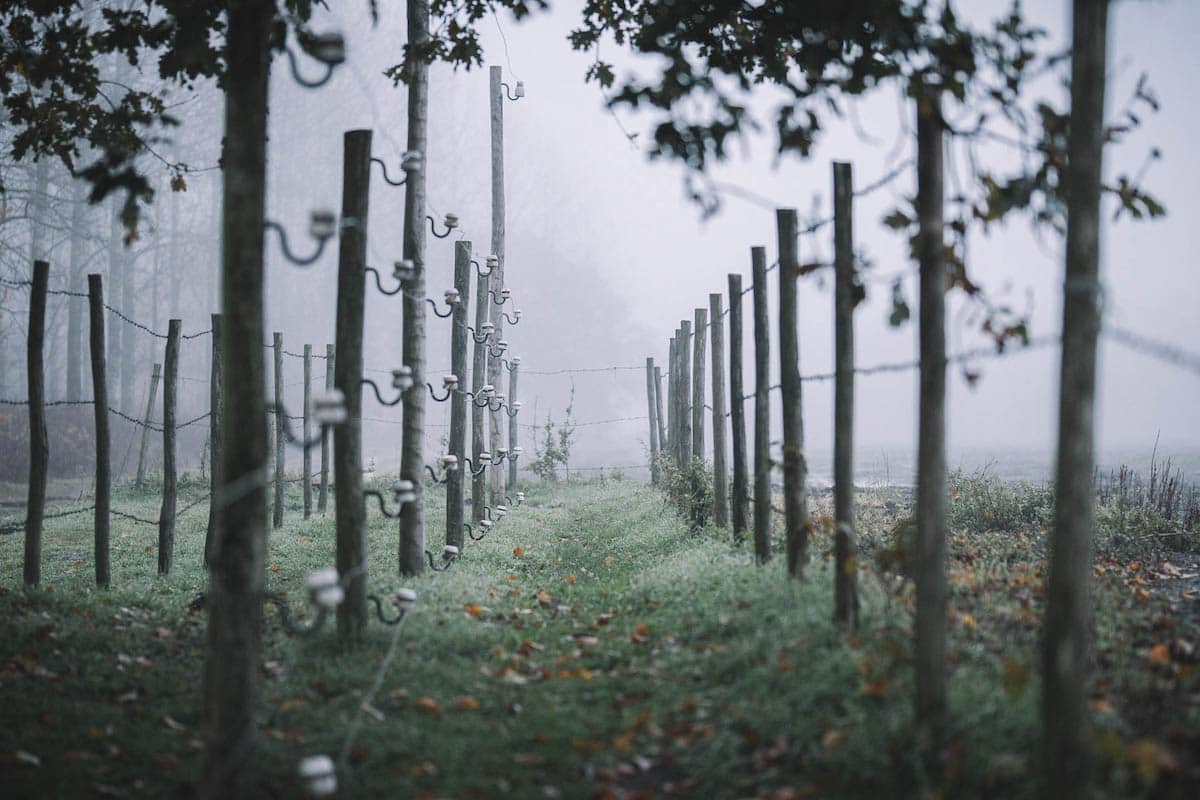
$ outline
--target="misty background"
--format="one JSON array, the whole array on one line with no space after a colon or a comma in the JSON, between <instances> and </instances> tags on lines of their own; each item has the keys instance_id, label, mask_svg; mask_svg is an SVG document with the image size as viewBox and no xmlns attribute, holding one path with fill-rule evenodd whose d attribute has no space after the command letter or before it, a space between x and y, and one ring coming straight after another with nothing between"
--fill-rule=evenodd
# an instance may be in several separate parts
<instances>
[{"instance_id":1,"label":"misty background","mask_svg":"<svg viewBox=\"0 0 1200 800\"><path fill-rule=\"evenodd\" d=\"M507 208L506 280L524 316L506 331L510 355L520 355L521 442L530 461L547 414L560 422L573 393L576 430L571 469L621 468L628 477L646 477L647 435L644 358L664 366L671 332L714 292L726 293L728 272L741 272L748 287L750 247L765 245L770 263L776 256L773 206L795 207L805 220L830 214L833 159L853 162L856 187L866 186L908 158L913 148L908 109L895 90L877 93L824 132L812 159L776 158L768 135L749 139L712 177L743 192L726 194L720 213L706 220L686 196L681 167L644 156L651 119L625 110L608 111L600 88L582 83L593 54L571 52L565 36L577 22L580 2L556 2L553 10L518 25L506 17L481 22L487 64L502 65L509 84L522 79L528 96L504 107ZM1107 224L1103 259L1105 321L1193 350L1200 348L1200 286L1193 274L1200 165L1191 140L1200 123L1190 84L1199 65L1200 6L1188 0L1116 4L1111 29L1110 116L1145 72L1163 107L1128 144L1109 148L1107 172L1134 171L1152 146L1163 152L1145 182L1169 212L1161 222ZM396 176L405 139L405 93L381 73L399 61L404 37L403 8L382 2L378 26L372 27L366 2L347 2L314 14L312 29L343 31L349 58L324 88L309 91L294 83L282 54L274 62L271 91L267 216L287 226L293 251L306 252L309 210L340 207L342 133L358 127L374 130L374 152ZM188 161L187 191L171 193L164 167L145 160L160 192L131 251L114 257L109 205L86 210L88 271L105 271L115 257L131 263L132 301L123 312L163 332L170 316L182 317L184 334L205 330L218 303L221 96L210 87L178 97L182 127L157 148L170 160ZM949 465L1038 480L1051 475L1056 431L1058 349L1051 346L971 365L982 374L973 387L952 367L948 403ZM430 214L457 213L463 227L448 240L427 239L427 289L435 300L452 284L453 242L461 233L481 262L490 249L488 80L486 69L456 72L438 63L432 67L427 168ZM1097 428L1100 465L1145 465L1155 445L1194 478L1200 474L1197 377L1101 338ZM891 328L891 285L872 282L855 319L858 366L913 359L916 354L916 290L905 238L878 224L914 188L916 172L854 203L856 246L878 274L902 273L913 321ZM1061 312L1062 241L1021 224L972 235L968 259L974 281L1030 313L1032 337L1057 334ZM41 250L51 261L51 288L65 288L76 188L61 170L18 164L3 167L10 192L3 221L3 277L27 279L30 255ZM911 482L918 376L910 372L857 379L856 462L862 481ZM285 349L298 354L307 342L320 355L333 338L337 248L331 244L316 265L302 270L283 260L275 236L268 232L266 330L283 332ZM832 371L832 283L816 274L800 282L801 374ZM367 260L387 277L401 252L403 192L372 173ZM384 386L400 355L400 301L368 290L364 364ZM832 382L804 383L805 440L814 484L827 484L832 433ZM0 397L23 397L25 295L4 286L0 328L4 333ZM364 399L364 456L381 471L394 472L399 462L400 412L378 406L369 392ZM190 419L208 408L208 339L202 336L182 344L179 419ZM138 333L121 348L132 367L121 410L141 416L152 363L162 361L163 341ZM48 399L62 397L65 379L53 365L65 348L67 298L52 296L48 313ZM427 372L434 384L449 365L449 320L428 319ZM947 335L951 353L986 345L952 294ZM1070 9L1066 2L1036 2L1025 10L1061 44ZM450 404L430 404L427 462L443 449ZM301 361L285 358L285 397L290 414L301 413ZM829 260L832 229L801 238L801 262ZM960 13L980 24L1005 10L1007 0L961 2ZM206 425L180 436L185 469L201 463ZM113 467L127 461L135 431L116 428ZM603 57L636 72L640 63L609 43ZM40 201L48 215L40 230L22 215ZM753 386L750 320L747 312L746 389ZM301 70L319 76L320 66L301 58ZM323 382L325 362L316 360L313 383ZM772 382L777 381L778 347L772 342ZM91 397L84 344L84 397ZM152 74L127 79L152 84Z\"/></svg>"}]
</instances>

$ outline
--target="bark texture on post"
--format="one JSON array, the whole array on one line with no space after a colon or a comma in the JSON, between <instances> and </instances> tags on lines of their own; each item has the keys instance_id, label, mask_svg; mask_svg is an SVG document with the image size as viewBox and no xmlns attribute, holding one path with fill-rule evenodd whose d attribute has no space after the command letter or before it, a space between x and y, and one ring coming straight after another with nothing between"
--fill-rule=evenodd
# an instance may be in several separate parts
<instances>
[{"instance_id":1,"label":"bark texture on post","mask_svg":"<svg viewBox=\"0 0 1200 800\"><path fill-rule=\"evenodd\" d=\"M489 70L490 123L491 141L491 239L492 253L499 259L491 277L491 285L498 294L506 285L506 204L504 178L504 93L502 87L502 67L492 66ZM490 411L490 451L494 456L503 443L501 436L501 427L505 418L503 411ZM492 505L503 504L505 492L505 475L502 469L492 469ZM504 318L501 306L492 304L490 318L494 325L493 343L503 340ZM492 359L488 367L488 382L500 393L502 364L499 359Z\"/></svg>"},{"instance_id":2,"label":"bark texture on post","mask_svg":"<svg viewBox=\"0 0 1200 800\"><path fill-rule=\"evenodd\" d=\"M835 359L833 476L834 480L835 568L834 621L855 628L858 620L857 573L857 540L854 521L853 444L854 401L854 340L853 317L855 305L855 271L853 241L853 191L852 168L849 163L835 163L833 169L835 276L834 321Z\"/></svg>"},{"instance_id":3,"label":"bark texture on post","mask_svg":"<svg viewBox=\"0 0 1200 800\"><path fill-rule=\"evenodd\" d=\"M287 421L285 417L283 374L283 341L281 332L273 332L273 362L274 412L273 416L274 428L274 476L273 527L278 530L283 524L283 512L285 481L285 451L284 426Z\"/></svg>"},{"instance_id":4,"label":"bark texture on post","mask_svg":"<svg viewBox=\"0 0 1200 800\"><path fill-rule=\"evenodd\" d=\"M656 485L659 483L659 447L654 388L654 376L655 370L653 357L646 357L645 370L648 414L648 444L650 452L650 466L651 482Z\"/></svg>"},{"instance_id":5,"label":"bark texture on post","mask_svg":"<svg viewBox=\"0 0 1200 800\"><path fill-rule=\"evenodd\" d=\"M407 150L426 154L418 169L409 172L405 186L403 257L414 264L414 275L403 294L402 355L404 364L410 368L415 387L423 388L425 377L425 238L426 172L428 168L427 127L429 81L427 64L422 58L413 59L406 71L408 128ZM419 575L424 569L425 532L424 527L424 465L425 391L405 392L403 404L403 435L400 477L413 483L417 498L403 507L399 523L398 564L401 575ZM429 0L407 0L408 47L419 49L429 40Z\"/></svg>"},{"instance_id":6,"label":"bark texture on post","mask_svg":"<svg viewBox=\"0 0 1200 800\"><path fill-rule=\"evenodd\" d=\"M702 465L705 460L705 434L704 430L705 404L706 341L708 321L707 316L707 309L697 307L694 311L694 320L693 329L694 333L692 367L692 386L691 390L692 402L691 416L692 434L692 450L693 458Z\"/></svg>"},{"instance_id":7,"label":"bark texture on post","mask_svg":"<svg viewBox=\"0 0 1200 800\"><path fill-rule=\"evenodd\" d=\"M48 287L49 263L39 260L34 262L30 296L27 336L27 394L29 414L29 480L25 526L24 553L24 583L26 587L37 587L40 582L40 567L49 453L48 436L45 416L44 357L45 316Z\"/></svg>"},{"instance_id":8,"label":"bark texture on post","mask_svg":"<svg viewBox=\"0 0 1200 800\"><path fill-rule=\"evenodd\" d=\"M342 215L343 225L339 245L335 387L344 393L348 418L347 422L334 428L334 462L337 570L344 582L345 598L337 608L338 638L344 649L358 647L364 639L367 621L367 548L365 528L366 516L363 494L361 429L362 421L363 322L365 301L368 206L371 148L371 130L354 130L344 133L344 148Z\"/></svg>"},{"instance_id":9,"label":"bark texture on post","mask_svg":"<svg viewBox=\"0 0 1200 800\"><path fill-rule=\"evenodd\" d=\"M176 418L179 350L182 320L170 319L168 325L168 336L164 361L163 402L162 432L163 436L163 493L158 526L158 574L167 575L172 571L177 492L176 449Z\"/></svg>"},{"instance_id":10,"label":"bark texture on post","mask_svg":"<svg viewBox=\"0 0 1200 800\"><path fill-rule=\"evenodd\" d=\"M667 404L668 422L667 451L675 466L680 467L678 440L678 398L677 394L678 368L678 329L669 341L668 358Z\"/></svg>"},{"instance_id":11,"label":"bark texture on post","mask_svg":"<svg viewBox=\"0 0 1200 800\"><path fill-rule=\"evenodd\" d=\"M1094 464L1094 417L1097 341L1101 326L1099 279L1101 240L1100 206L1105 124L1104 100L1106 79L1109 2L1105 0L1075 0L1073 7L1072 92L1069 143L1067 230L1063 315L1055 516L1047 592L1042 660L1042 794L1047 798L1089 797L1092 785L1091 731L1088 722L1090 642L1090 586L1094 500L1091 481Z\"/></svg>"},{"instance_id":12,"label":"bark texture on post","mask_svg":"<svg viewBox=\"0 0 1200 800\"><path fill-rule=\"evenodd\" d=\"M711 340L712 447L714 511L714 522L718 527L725 528L729 527L728 480L726 458L726 427L724 313L722 309L722 297L720 293L709 293L709 321Z\"/></svg>"},{"instance_id":13,"label":"bark texture on post","mask_svg":"<svg viewBox=\"0 0 1200 800\"><path fill-rule=\"evenodd\" d=\"M324 514L327 509L327 502L329 486L329 457L330 433L326 426L321 429L321 451L320 486L318 498L318 511ZM334 345L327 343L325 357L325 381L324 386L327 392L334 387L335 351Z\"/></svg>"},{"instance_id":14,"label":"bark texture on post","mask_svg":"<svg viewBox=\"0 0 1200 800\"><path fill-rule=\"evenodd\" d=\"M679 435L680 465L685 471L689 469L692 461L693 436L692 427L692 403L696 401L692 396L691 373L692 323L688 320L682 320L680 324L680 334L677 342L679 381L678 390L680 430Z\"/></svg>"},{"instance_id":15,"label":"bark texture on post","mask_svg":"<svg viewBox=\"0 0 1200 800\"><path fill-rule=\"evenodd\" d=\"M458 459L458 469L449 473L446 488L446 514L445 543L462 548L464 544L464 501L466 473L465 448L467 420L466 397L461 390L466 383L468 306L470 299L472 243L468 241L457 241L455 247L454 288L459 292L459 299L453 310L451 322L451 371L459 380L459 388L450 394L451 414L448 451ZM424 390L424 387L414 387L414 391Z\"/></svg>"},{"instance_id":16,"label":"bark texture on post","mask_svg":"<svg viewBox=\"0 0 1200 800\"><path fill-rule=\"evenodd\" d=\"M135 482L135 487L139 490L143 488L145 473L145 461L156 396L161 376L162 365L158 363L153 363L152 371L140 439L139 454Z\"/></svg>"},{"instance_id":17,"label":"bark texture on post","mask_svg":"<svg viewBox=\"0 0 1200 800\"><path fill-rule=\"evenodd\" d=\"M653 387L655 411L655 419L657 427L657 432L660 457L668 452L669 446L666 433L666 425L663 417L662 374L660 367L655 366L653 372Z\"/></svg>"},{"instance_id":18,"label":"bark texture on post","mask_svg":"<svg viewBox=\"0 0 1200 800\"><path fill-rule=\"evenodd\" d=\"M110 440L105 340L105 314L101 274L89 274L87 278L89 311L89 335L95 439L95 487L94 542L95 575L97 587L106 588L111 585L110 548L110 514L111 492Z\"/></svg>"},{"instance_id":19,"label":"bark texture on post","mask_svg":"<svg viewBox=\"0 0 1200 800\"><path fill-rule=\"evenodd\" d=\"M204 800L221 800L252 795L257 733L257 688L261 634L263 567L266 533L265 483L267 476L263 335L263 232L265 189L266 123L272 30L277 15L273 0L243 0L228 7L225 43L225 131L222 156L223 173L222 295L225 328L224 389L226 418L235 424L225 425L220 510L206 596L209 617L205 666L205 765L197 795Z\"/></svg>"},{"instance_id":20,"label":"bark texture on post","mask_svg":"<svg viewBox=\"0 0 1200 800\"><path fill-rule=\"evenodd\" d=\"M476 470L480 463L480 453L487 451L484 409L473 400L479 397L486 378L488 366L488 347L486 342L475 341L473 354L471 390L472 394L471 409L472 433L471 464ZM474 331L476 337L482 338L482 324L488 321L490 274L478 275L477 282ZM487 504L487 478L485 470L472 477L472 521L476 526L484 517L484 508ZM467 468L464 463L460 468Z\"/></svg>"},{"instance_id":21,"label":"bark texture on post","mask_svg":"<svg viewBox=\"0 0 1200 800\"><path fill-rule=\"evenodd\" d=\"M209 436L210 458L210 488L209 515L206 534L204 554L206 567L211 565L213 547L217 539L217 524L220 517L218 504L223 456L223 357L223 329L222 314L211 314L210 402L210 429Z\"/></svg>"},{"instance_id":22,"label":"bark texture on post","mask_svg":"<svg viewBox=\"0 0 1200 800\"><path fill-rule=\"evenodd\" d=\"M741 542L750 528L749 499L749 487L747 459L743 370L743 351L742 278L740 274L730 272L728 279L730 336L730 417L732 452L731 519L734 541Z\"/></svg>"},{"instance_id":23,"label":"bark texture on post","mask_svg":"<svg viewBox=\"0 0 1200 800\"><path fill-rule=\"evenodd\" d=\"M765 247L752 247L752 289L755 347L754 442L754 537L756 562L764 564L771 558L771 545L770 541L772 508L770 489L771 462L770 455L770 412L769 395L770 378L769 363L770 351Z\"/></svg>"},{"instance_id":24,"label":"bark texture on post","mask_svg":"<svg viewBox=\"0 0 1200 800\"><path fill-rule=\"evenodd\" d=\"M312 359L312 344L305 344L303 348L303 369L302 440L306 442L310 441L311 431L311 420L310 409L311 399ZM303 515L305 519L310 518L312 513L312 456L311 449L306 447L303 452L302 461L302 481Z\"/></svg>"},{"instance_id":25,"label":"bark texture on post","mask_svg":"<svg viewBox=\"0 0 1200 800\"><path fill-rule=\"evenodd\" d=\"M942 725L946 704L945 658L946 638L945 510L945 287L943 212L943 124L937 92L933 89L917 100L919 257L920 269L919 350L920 358L916 504L915 509L916 539L914 566L916 590L914 664L916 683L916 719L918 726L935 735Z\"/></svg>"},{"instance_id":26,"label":"bark texture on post","mask_svg":"<svg viewBox=\"0 0 1200 800\"><path fill-rule=\"evenodd\" d=\"M801 578L809 562L809 524L807 510L806 481L807 468L805 455L799 358L798 311L798 291L799 271L797 215L795 209L778 209L777 214L777 244L779 256L779 284L780 372L783 445L782 452L784 491L784 509L788 575Z\"/></svg>"}]
</instances>

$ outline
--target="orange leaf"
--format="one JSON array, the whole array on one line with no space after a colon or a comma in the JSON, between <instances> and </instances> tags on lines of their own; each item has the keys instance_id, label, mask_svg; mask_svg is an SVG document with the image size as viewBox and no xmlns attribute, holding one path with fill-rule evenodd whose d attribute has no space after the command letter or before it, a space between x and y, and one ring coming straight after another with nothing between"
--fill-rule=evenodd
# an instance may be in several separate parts
<instances>
[{"instance_id":1,"label":"orange leaf","mask_svg":"<svg viewBox=\"0 0 1200 800\"><path fill-rule=\"evenodd\" d=\"M439 704L430 697L420 697L415 704L420 710L435 718L441 718L443 711Z\"/></svg>"},{"instance_id":2,"label":"orange leaf","mask_svg":"<svg viewBox=\"0 0 1200 800\"><path fill-rule=\"evenodd\" d=\"M568 585L574 585L576 581L576 574L568 574L565 579Z\"/></svg>"},{"instance_id":3,"label":"orange leaf","mask_svg":"<svg viewBox=\"0 0 1200 800\"><path fill-rule=\"evenodd\" d=\"M464 609L468 615L477 619L481 617L483 610L482 606L475 604L467 604Z\"/></svg>"},{"instance_id":4,"label":"orange leaf","mask_svg":"<svg viewBox=\"0 0 1200 800\"><path fill-rule=\"evenodd\" d=\"M282 571L282 566L278 564L273 564L270 568L272 572L278 573Z\"/></svg>"},{"instance_id":5,"label":"orange leaf","mask_svg":"<svg viewBox=\"0 0 1200 800\"><path fill-rule=\"evenodd\" d=\"M631 641L638 643L643 643L649 640L650 632L650 627L645 623L640 623L635 628L631 636Z\"/></svg>"},{"instance_id":6,"label":"orange leaf","mask_svg":"<svg viewBox=\"0 0 1200 800\"><path fill-rule=\"evenodd\" d=\"M1170 652L1168 646L1163 643L1159 643L1150 649L1148 656L1150 663L1158 666L1170 664L1171 660Z\"/></svg>"},{"instance_id":7,"label":"orange leaf","mask_svg":"<svg viewBox=\"0 0 1200 800\"><path fill-rule=\"evenodd\" d=\"M479 710L480 704L478 700L471 696L458 697L454 702L454 707L457 709L467 711L474 711Z\"/></svg>"},{"instance_id":8,"label":"orange leaf","mask_svg":"<svg viewBox=\"0 0 1200 800\"><path fill-rule=\"evenodd\" d=\"M864 684L861 689L861 693L866 696L875 697L882 697L887 694L892 684L887 678L881 677Z\"/></svg>"},{"instance_id":9,"label":"orange leaf","mask_svg":"<svg viewBox=\"0 0 1200 800\"><path fill-rule=\"evenodd\" d=\"M526 552L520 547L516 547L513 551L513 556L516 558L521 558Z\"/></svg>"}]
</instances>

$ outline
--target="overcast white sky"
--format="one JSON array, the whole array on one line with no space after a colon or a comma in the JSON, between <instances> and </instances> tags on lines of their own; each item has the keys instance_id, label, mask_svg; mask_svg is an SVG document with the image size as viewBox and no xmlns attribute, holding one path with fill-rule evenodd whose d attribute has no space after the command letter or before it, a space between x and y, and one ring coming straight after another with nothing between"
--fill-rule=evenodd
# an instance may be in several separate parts
<instances>
[{"instance_id":1,"label":"overcast white sky","mask_svg":"<svg viewBox=\"0 0 1200 800\"><path fill-rule=\"evenodd\" d=\"M554 11L520 25L503 19L508 55L492 20L481 25L488 62L525 81L528 97L505 108L508 203L508 280L526 317L507 337L529 370L640 364L648 354L664 361L670 332L714 291L725 291L727 272L749 273L749 248L761 243L775 260L773 212L731 197L719 215L706 221L686 199L679 167L650 161L626 140L595 87L581 81L591 56L571 52L564 38L578 17L578 2L556 2ZM1200 349L1200 285L1194 275L1200 165L1193 140L1200 121L1191 84L1199 68L1200 5L1190 0L1117 2L1112 29L1110 110L1125 100L1141 72L1147 72L1164 108L1129 146L1111 151L1108 171L1135 170L1152 144L1164 152L1147 183L1170 211L1165 222L1109 225L1104 243L1108 319L1194 350ZM393 162L404 141L404 95L379 74L397 59L403 36L402 3L382 3L379 28L365 25L365 3L349 2L338 12L350 42L350 59L329 87L313 93L299 90L278 61L272 88L270 214L298 219L309 206L338 204L341 131L357 126L376 129L375 152ZM956 374L951 382L949 426L952 456L970 451L1024 448L1049 452L1055 436L1057 349L986 363L982 382L972 390ZM431 207L459 213L478 253L487 253L489 222L487 69L456 73L438 66L433 75L428 162ZM751 141L718 177L806 213L815 205L828 210L831 160L852 161L858 186L885 172L901 127L895 92L884 92L857 108L862 127L877 141L866 142L847 127L829 129L811 161L775 160L768 140ZM1105 449L1150 448L1158 431L1168 450L1181 453L1200 446L1197 412L1200 379L1109 343L1102 347L1100 438ZM1024 307L1027 291L1034 297L1033 335L1057 332L1060 311L1061 245L1051 238L1039 243L1022 223L971 244L974 277ZM857 434L863 458L884 448L911 448L915 434L915 376L864 377L858 383ZM332 329L332 311L310 301L333 287L332 262L299 287L280 264L273 267L271 323L323 343ZM576 415L582 421L645 415L644 377L633 371L576 377ZM887 328L887 289L879 286L857 316L858 364L865 365L913 357L916 327ZM879 225L879 218L912 182L908 179L857 204L856 243L884 272L906 267L899 238ZM831 365L831 291L810 281L801 288L802 372L823 372ZM635 463L642 456L645 422L580 428L579 463ZM402 193L377 186L372 190L371 260L387 264L399 251ZM390 367L398 352L400 323L395 305L371 301L367 363ZM831 441L831 387L806 383L803 409L810 451L826 451ZM522 381L526 409L562 411L571 385L566 377L526 375ZM1036 0L1026 9L1060 40L1070 17L1066 0ZM452 280L452 246L430 239L430 294ZM1008 5L1000 0L958 3L976 21ZM801 242L802 258L831 252L827 232ZM431 344L430 367L443 367L446 336L440 331ZM952 348L976 344L967 328L951 328ZM626 128L644 132L650 120L620 112ZM622 62L612 44L604 55Z\"/></svg>"}]
</instances>

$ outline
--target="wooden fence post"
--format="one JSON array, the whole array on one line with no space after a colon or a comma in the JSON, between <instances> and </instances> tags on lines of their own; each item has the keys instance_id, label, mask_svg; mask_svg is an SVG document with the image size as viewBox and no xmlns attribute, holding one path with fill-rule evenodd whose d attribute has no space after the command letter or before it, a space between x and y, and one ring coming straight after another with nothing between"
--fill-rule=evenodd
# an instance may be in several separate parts
<instances>
[{"instance_id":1,"label":"wooden fence post","mask_svg":"<svg viewBox=\"0 0 1200 800\"><path fill-rule=\"evenodd\" d=\"M450 396L451 414L448 452L458 459L458 469L447 474L445 543L462 548L464 544L464 502L466 473L466 434L467 420L466 397L462 390L466 383L468 306L470 299L472 242L461 240L455 243L454 287L459 293L459 300L453 307L451 322L451 373L458 378L459 384ZM424 386L414 386L412 391L424 391Z\"/></svg>"},{"instance_id":2,"label":"wooden fence post","mask_svg":"<svg viewBox=\"0 0 1200 800\"><path fill-rule=\"evenodd\" d=\"M650 452L650 465L651 483L657 485L659 482L659 448L654 389L654 361L653 357L647 357L645 362L649 436L648 441Z\"/></svg>"},{"instance_id":3,"label":"wooden fence post","mask_svg":"<svg viewBox=\"0 0 1200 800\"><path fill-rule=\"evenodd\" d=\"M221 465L223 461L224 437L222 428L223 422L223 319L221 314L211 314L210 427L209 437L210 457L210 484L209 515L206 534L204 554L206 567L211 563L213 547L218 540L217 524L219 520L219 489L221 485Z\"/></svg>"},{"instance_id":4,"label":"wooden fence post","mask_svg":"<svg viewBox=\"0 0 1200 800\"><path fill-rule=\"evenodd\" d=\"M705 438L704 429L705 405L705 380L707 309L697 307L694 311L694 334L692 366L692 412L691 416L692 430L692 457L703 466L705 459Z\"/></svg>"},{"instance_id":5,"label":"wooden fence post","mask_svg":"<svg viewBox=\"0 0 1200 800\"><path fill-rule=\"evenodd\" d=\"M105 315L102 276L98 274L88 274L89 332L96 452L95 477L94 552L96 582L98 587L107 588L111 583L110 550L110 508L111 486L110 443L105 337Z\"/></svg>"},{"instance_id":6,"label":"wooden fence post","mask_svg":"<svg viewBox=\"0 0 1200 800\"><path fill-rule=\"evenodd\" d=\"M479 467L480 453L485 451L485 420L483 410L473 399L480 396L480 392L486 378L488 363L488 347L486 340L482 342L475 341L473 354L471 387L472 397L471 411L472 433L471 465L475 468ZM488 321L490 273L477 277L474 335L478 339L483 339L482 325ZM486 496L487 486L486 469L477 475L472 475L472 521L477 527L480 520L484 518L484 508L487 504ZM466 468L465 462L460 468Z\"/></svg>"},{"instance_id":7,"label":"wooden fence post","mask_svg":"<svg viewBox=\"0 0 1200 800\"><path fill-rule=\"evenodd\" d=\"M770 533L772 517L770 479L771 475L769 399L770 385L769 359L770 353L766 266L766 256L764 247L752 247L752 277L755 349L754 436L754 532L756 561L761 564L771 559Z\"/></svg>"},{"instance_id":8,"label":"wooden fence post","mask_svg":"<svg viewBox=\"0 0 1200 800\"><path fill-rule=\"evenodd\" d=\"M163 493L158 526L158 575L168 575L172 571L175 522L177 501L176 446L176 417L179 351L182 320L170 319L168 325L168 336L164 361L162 432L163 436Z\"/></svg>"},{"instance_id":9,"label":"wooden fence post","mask_svg":"<svg viewBox=\"0 0 1200 800\"><path fill-rule=\"evenodd\" d=\"M311 420L310 409L311 399L312 359L312 345L306 343L303 348L303 399L302 412L303 416L302 433L302 440L306 442L310 441L311 429ZM303 451L302 463L303 475L302 481L303 513L304 519L310 519L312 512L312 454L310 448L305 447Z\"/></svg>"},{"instance_id":10,"label":"wooden fence post","mask_svg":"<svg viewBox=\"0 0 1200 800\"><path fill-rule=\"evenodd\" d=\"M731 518L734 541L739 542L744 539L749 528L749 488L747 465L743 365L742 275L730 272L728 279L730 334L730 417L732 445L732 469Z\"/></svg>"},{"instance_id":11,"label":"wooden fence post","mask_svg":"<svg viewBox=\"0 0 1200 800\"><path fill-rule=\"evenodd\" d=\"M678 357L678 329L669 341L668 356L667 405L668 423L667 452L676 467L679 467L677 394L676 389L678 377L677 361Z\"/></svg>"},{"instance_id":12,"label":"wooden fence post","mask_svg":"<svg viewBox=\"0 0 1200 800\"><path fill-rule=\"evenodd\" d=\"M329 485L329 459L330 451L329 432L326 427L322 427L321 440L321 466L320 487L318 499L318 510L323 514L327 511L327 501ZM331 390L334 386L335 352L333 344L327 344L325 358L325 391Z\"/></svg>"},{"instance_id":13,"label":"wooden fence post","mask_svg":"<svg viewBox=\"0 0 1200 800\"><path fill-rule=\"evenodd\" d=\"M709 293L709 321L711 341L712 449L714 506L714 522L718 527L725 528L729 526L728 491L728 480L726 460L726 418L724 332L724 313L722 309L722 297L720 293Z\"/></svg>"},{"instance_id":14,"label":"wooden fence post","mask_svg":"<svg viewBox=\"0 0 1200 800\"><path fill-rule=\"evenodd\" d=\"M274 370L273 377L274 399L274 459L273 526L277 530L283 526L283 511L285 480L285 449L284 427L287 422L284 403L283 368L283 338L281 332L275 331L273 335L273 352Z\"/></svg>"},{"instance_id":15,"label":"wooden fence post","mask_svg":"<svg viewBox=\"0 0 1200 800\"><path fill-rule=\"evenodd\" d=\"M853 244L853 184L851 163L838 162L833 165L835 280L834 314L835 323L834 450L833 459L835 543L835 578L834 621L855 628L858 618L856 533L854 523L853 444L854 382L854 331L853 327L855 270Z\"/></svg>"},{"instance_id":16,"label":"wooden fence post","mask_svg":"<svg viewBox=\"0 0 1200 800\"><path fill-rule=\"evenodd\" d=\"M153 363L152 372L142 428L135 484L138 490L143 488L145 472L145 459L155 399L157 395L157 389L161 376L161 364Z\"/></svg>"},{"instance_id":17,"label":"wooden fence post","mask_svg":"<svg viewBox=\"0 0 1200 800\"><path fill-rule=\"evenodd\" d=\"M507 417L509 458L508 463L508 478L506 491L514 493L514 498L517 487L517 461L512 455L513 451L519 446L519 411L513 407L517 401L519 366L510 359L508 368L509 376L508 405L513 414Z\"/></svg>"},{"instance_id":18,"label":"wooden fence post","mask_svg":"<svg viewBox=\"0 0 1200 800\"><path fill-rule=\"evenodd\" d=\"M44 353L45 315L48 286L49 263L40 260L34 262L32 286L30 295L27 340L27 374L29 421L30 468L25 527L24 582L27 587L36 587L40 582L40 562L49 454L48 435L45 417L44 378Z\"/></svg>"},{"instance_id":19,"label":"wooden fence post","mask_svg":"<svg viewBox=\"0 0 1200 800\"><path fill-rule=\"evenodd\" d=\"M799 360L798 309L798 290L799 272L797 215L795 209L780 209L776 211L779 266L779 324L781 400L783 441L782 448L787 569L790 577L802 577L809 560L809 538L806 489L806 469Z\"/></svg>"},{"instance_id":20,"label":"wooden fence post","mask_svg":"<svg viewBox=\"0 0 1200 800\"><path fill-rule=\"evenodd\" d=\"M502 88L502 67L492 65L489 69L489 86L491 165L491 253L498 258L490 281L498 294L506 287L506 208L504 154L504 111L505 95ZM494 457L502 445L501 428L505 418L502 411L489 410L490 431L489 448ZM505 499L505 472L498 468L491 471L492 505L503 504ZM499 358L488 361L487 381L494 386L496 395L501 392L502 363ZM494 325L493 343L503 340L504 316L500 305L493 305L489 317Z\"/></svg>"},{"instance_id":21,"label":"wooden fence post","mask_svg":"<svg viewBox=\"0 0 1200 800\"><path fill-rule=\"evenodd\" d=\"M680 433L679 438L681 467L686 471L691 466L693 440L691 414L694 400L691 396L691 355L692 337L691 320L682 320L680 326L680 337L677 344L679 359L679 401Z\"/></svg>"},{"instance_id":22,"label":"wooden fence post","mask_svg":"<svg viewBox=\"0 0 1200 800\"><path fill-rule=\"evenodd\" d=\"M366 279L366 253L371 145L371 130L352 130L344 134L343 190L341 218L344 222L339 242L335 385L344 394L348 420L334 427L336 539L336 561L339 574L346 583L345 600L337 607L337 631L343 647L356 646L362 642L367 622L367 555L365 531L365 507L363 495L361 430L363 353L362 348Z\"/></svg>"},{"instance_id":23,"label":"wooden fence post","mask_svg":"<svg viewBox=\"0 0 1200 800\"><path fill-rule=\"evenodd\" d=\"M668 451L669 445L666 433L666 427L663 416L662 377L661 368L656 365L653 371L653 386L656 422L660 457L665 455Z\"/></svg>"}]
</instances>

